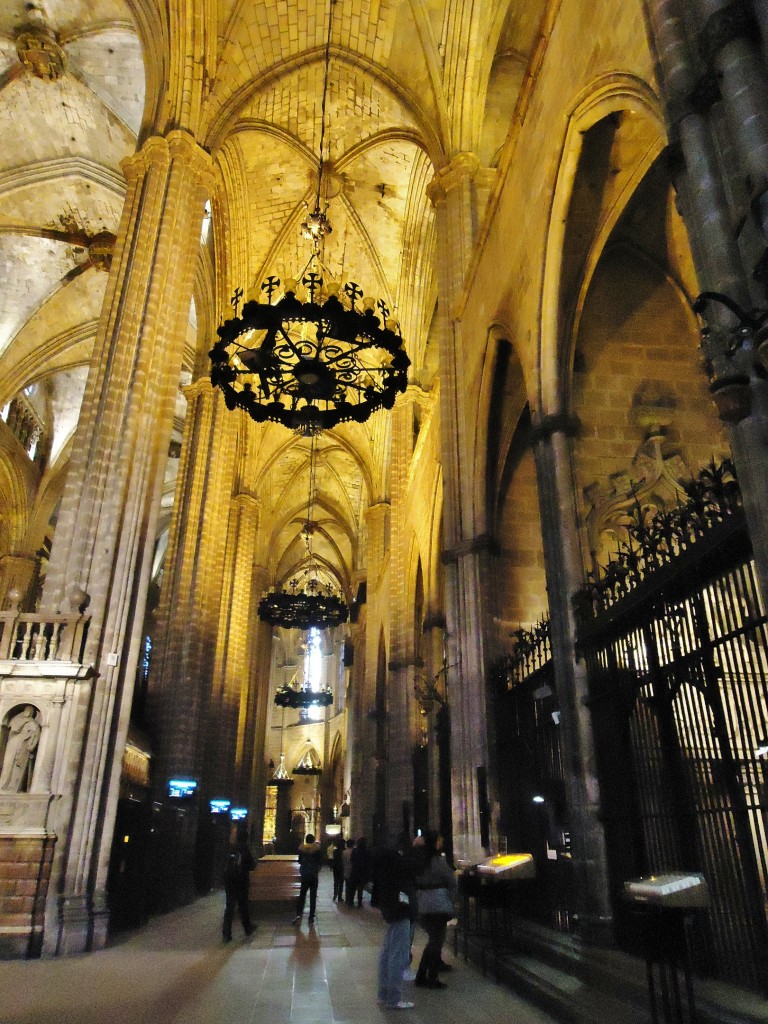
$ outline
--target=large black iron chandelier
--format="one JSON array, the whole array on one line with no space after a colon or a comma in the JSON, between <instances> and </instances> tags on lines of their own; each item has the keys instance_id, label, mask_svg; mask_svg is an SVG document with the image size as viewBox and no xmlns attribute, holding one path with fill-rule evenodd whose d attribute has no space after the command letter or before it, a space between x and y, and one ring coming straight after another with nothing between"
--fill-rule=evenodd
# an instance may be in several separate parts
<instances>
[{"instance_id":1,"label":"large black iron chandelier","mask_svg":"<svg viewBox=\"0 0 768 1024\"><path fill-rule=\"evenodd\" d=\"M348 607L341 597L334 593L329 584L324 585L315 579L308 579L302 588L301 580L292 580L287 591L276 589L263 597L259 604L259 616L263 620L287 629L332 628L345 622L348 617Z\"/></svg>"},{"instance_id":2,"label":"large black iron chandelier","mask_svg":"<svg viewBox=\"0 0 768 1024\"><path fill-rule=\"evenodd\" d=\"M316 491L316 435L312 434L310 444L309 467L309 484L306 517L301 534L306 547L305 565L290 582L286 590L278 587L263 596L259 604L258 612L260 619L288 629L331 628L339 625L347 620L349 613L348 606L330 582L322 583L319 577L320 569L312 545L316 525L312 518Z\"/></svg>"},{"instance_id":3,"label":"large black iron chandelier","mask_svg":"<svg viewBox=\"0 0 768 1024\"><path fill-rule=\"evenodd\" d=\"M333 231L323 206L324 152L332 19L335 0L331 0L325 57L320 146L315 203L302 225L302 233L312 245L312 254L298 278L285 280L269 275L261 285L260 301L248 300L239 312L244 290L237 289L231 301L235 314L218 328L219 339L210 351L212 384L222 390L228 409L243 408L256 422L275 421L308 436L347 421L365 422L376 409L392 409L396 395L406 389L409 361L398 325L385 301L367 296L357 282L335 282L321 261L324 238Z\"/></svg>"}]
</instances>

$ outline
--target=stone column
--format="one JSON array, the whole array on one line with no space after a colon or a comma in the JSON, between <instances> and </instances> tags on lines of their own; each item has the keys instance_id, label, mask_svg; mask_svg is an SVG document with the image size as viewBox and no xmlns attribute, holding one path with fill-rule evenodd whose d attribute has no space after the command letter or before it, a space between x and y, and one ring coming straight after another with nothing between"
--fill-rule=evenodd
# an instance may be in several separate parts
<instances>
[{"instance_id":1,"label":"stone column","mask_svg":"<svg viewBox=\"0 0 768 1024\"><path fill-rule=\"evenodd\" d=\"M566 795L573 863L573 892L577 902L578 930L581 937L594 942L609 942L612 923L608 872L603 829L599 817L600 805L590 713L586 705L587 681L584 663L576 660L575 644L576 634L571 596L583 585L583 565L580 547L575 493L571 471L569 432L572 426L562 417L549 417L534 429L534 451L540 500L543 547L548 586L552 655L561 714L560 722L562 755L565 766Z\"/></svg>"},{"instance_id":2,"label":"stone column","mask_svg":"<svg viewBox=\"0 0 768 1024\"><path fill-rule=\"evenodd\" d=\"M225 559L226 568L221 593L215 662L212 677L212 701L217 707L215 729L211 730L206 761L211 786L230 799L236 796L239 805L248 793L243 792L241 767L247 758L246 745L252 757L254 737L245 733L254 675L252 616L254 603L258 604L258 594L253 585L253 577L260 504L258 499L249 494L240 492L231 502ZM237 421L238 413L229 413Z\"/></svg>"},{"instance_id":3,"label":"stone column","mask_svg":"<svg viewBox=\"0 0 768 1024\"><path fill-rule=\"evenodd\" d=\"M354 659L349 675L349 685L345 696L347 721L346 736L346 749L347 753L344 776L344 792L350 794L351 802L349 816L342 820L345 839L360 834L361 824L371 818L363 819L362 789L358 784L361 779L360 773L363 769L365 745L368 740L370 725L366 718L367 707L365 702L368 698L365 679L368 646L366 642L365 628L367 609L358 610L358 618L350 626L350 638L353 645Z\"/></svg>"},{"instance_id":4,"label":"stone column","mask_svg":"<svg viewBox=\"0 0 768 1024\"><path fill-rule=\"evenodd\" d=\"M447 635L447 689L451 720L451 737L454 851L457 858L476 861L486 855L484 823L491 794L486 790L490 764L489 730L485 678L487 655L485 596L489 579L485 563L491 546L488 538L477 532L473 496L472 452L462 382L465 365L461 326L453 313L462 290L473 247L478 219L478 194L475 180L481 166L475 154L461 153L436 175L428 190L436 212L440 356L440 405L444 507L443 513Z\"/></svg>"},{"instance_id":5,"label":"stone column","mask_svg":"<svg viewBox=\"0 0 768 1024\"><path fill-rule=\"evenodd\" d=\"M43 612L69 611L67 595L79 604L90 599L91 622L86 657L96 676L92 703L70 745L72 787L56 806L57 843L50 892L46 931L46 952L63 952L103 946L106 936L105 886L118 793L122 753L126 737L160 500L184 348L203 205L212 180L210 159L187 133L175 130L164 137L151 137L134 156L123 162L128 188L55 535L42 604Z\"/></svg>"},{"instance_id":6,"label":"stone column","mask_svg":"<svg viewBox=\"0 0 768 1024\"><path fill-rule=\"evenodd\" d=\"M494 748L491 716L487 698L486 671L493 657L487 632L491 582L494 574L495 541L483 534L442 553L445 566L447 631L446 642L448 668L446 682L447 707L450 720L451 777L454 857L475 863L487 855L491 847L490 808L496 798L495 774L492 770Z\"/></svg>"},{"instance_id":7,"label":"stone column","mask_svg":"<svg viewBox=\"0 0 768 1024\"><path fill-rule=\"evenodd\" d=\"M149 682L149 694L159 741L155 775L156 799L163 800L168 779L175 776L196 779L198 804L184 810L187 821L181 837L175 833L167 855L173 860L172 878L178 900L191 896L196 833L195 806L204 809L209 798L223 796L218 787L234 770L234 749L217 749L220 736L223 693L226 682L214 673L223 596L230 593L233 581L232 559L227 565L226 555L238 445L239 418L229 411L208 378L202 378L184 390L188 401L177 486L161 592L154 660ZM173 808L168 815L174 822L178 815Z\"/></svg>"},{"instance_id":8,"label":"stone column","mask_svg":"<svg viewBox=\"0 0 768 1024\"><path fill-rule=\"evenodd\" d=\"M256 846L263 841L263 825L266 794L267 768L265 757L266 732L271 704L270 691L274 646L272 625L258 618L258 604L262 593L267 590L269 582L268 570L263 566L255 566L250 586L252 599L249 611L251 643L249 649L248 676L242 682L243 692L241 697L237 744L238 758L238 771L235 788L239 800L250 809L252 838Z\"/></svg>"},{"instance_id":9,"label":"stone column","mask_svg":"<svg viewBox=\"0 0 768 1024\"><path fill-rule=\"evenodd\" d=\"M697 41L700 52L717 80L732 141L738 155L738 161L744 172L753 212L764 238L768 239L768 76L760 45L758 25L748 0L694 0L692 6L698 11L700 26Z\"/></svg>"},{"instance_id":10,"label":"stone column","mask_svg":"<svg viewBox=\"0 0 768 1024\"><path fill-rule=\"evenodd\" d=\"M407 530L407 518L405 505L407 478L413 450L413 410L416 389L412 385L398 400L391 414L391 449L389 487L391 507L389 565L390 640L387 689L388 705L387 732L387 825L390 836L396 836L403 828L404 801L408 803L412 817L414 786L412 757L415 738L413 726L414 715L413 608L409 601L409 585L407 560L410 534Z\"/></svg>"},{"instance_id":11,"label":"stone column","mask_svg":"<svg viewBox=\"0 0 768 1024\"><path fill-rule=\"evenodd\" d=\"M366 512L367 528L366 568L367 573L366 637L364 671L357 676L360 686L357 720L355 724L354 761L351 774L351 793L355 828L371 840L374 818L377 813L377 788L386 785L387 767L384 752L377 749L377 737L382 729L386 730L386 710L383 718L378 714L376 689L379 670L379 644L382 621L381 607L387 596L381 589L381 574L388 543L387 533L389 528L390 502L381 501L370 506Z\"/></svg>"},{"instance_id":12,"label":"stone column","mask_svg":"<svg viewBox=\"0 0 768 1024\"><path fill-rule=\"evenodd\" d=\"M691 40L686 29L686 8L677 0L652 0L647 4L649 25L657 50L670 130L674 181L691 244L701 290L724 294L746 311L751 309L752 268L747 268L733 227L740 213L731 207L716 143L712 106L718 96L699 75L694 53L701 43L724 95L728 117L719 123L731 136L718 142L729 147L741 162L742 177L750 179L758 213L765 207L768 114L762 98L765 93L765 68L755 41L749 40L750 15L745 4L724 5L716 0L698 3L702 34ZM736 317L723 305L710 301L704 310L709 329L703 336L703 351L710 365L714 400L727 427L754 549L756 567L764 599L768 601L768 385L755 367L755 346L761 342L760 331L741 331ZM766 215L757 216L766 237Z\"/></svg>"}]
</instances>

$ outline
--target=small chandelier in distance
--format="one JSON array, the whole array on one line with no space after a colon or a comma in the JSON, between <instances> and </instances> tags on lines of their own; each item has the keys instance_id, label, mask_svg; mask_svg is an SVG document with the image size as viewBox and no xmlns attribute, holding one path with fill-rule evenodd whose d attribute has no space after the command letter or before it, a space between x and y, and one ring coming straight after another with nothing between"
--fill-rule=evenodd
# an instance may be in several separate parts
<instances>
[{"instance_id":1,"label":"small chandelier in distance","mask_svg":"<svg viewBox=\"0 0 768 1024\"><path fill-rule=\"evenodd\" d=\"M348 620L349 609L342 597L335 593L330 584L322 584L319 579L319 567L312 548L312 543L316 528L313 518L313 510L316 492L316 458L317 436L313 433L310 440L308 493L306 512L301 532L301 537L306 548L306 564L302 571L291 580L287 591L278 586L272 591L264 595L259 603L258 614L262 620L287 629L333 628Z\"/></svg>"},{"instance_id":2,"label":"small chandelier in distance","mask_svg":"<svg viewBox=\"0 0 768 1024\"><path fill-rule=\"evenodd\" d=\"M333 701L333 693L329 687L315 691L305 684L298 688L285 682L276 691L274 699L275 706L297 710L305 710L311 707L329 707Z\"/></svg>"}]
</instances>

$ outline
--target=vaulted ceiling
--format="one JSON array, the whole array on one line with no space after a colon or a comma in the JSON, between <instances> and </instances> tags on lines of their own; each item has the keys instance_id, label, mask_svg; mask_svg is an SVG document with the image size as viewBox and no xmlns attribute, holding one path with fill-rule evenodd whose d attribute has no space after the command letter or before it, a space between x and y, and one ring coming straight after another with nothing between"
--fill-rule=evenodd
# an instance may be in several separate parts
<instances>
[{"instance_id":1,"label":"vaulted ceiling","mask_svg":"<svg viewBox=\"0 0 768 1024\"><path fill-rule=\"evenodd\" d=\"M226 268L227 286L254 289L268 272L291 277L306 263L308 251L298 229L316 193L327 34L332 13L322 192L329 198L333 229L323 256L331 273L357 281L396 310L407 342L414 383L430 388L436 368L434 318L437 298L434 217L425 189L435 172L460 151L474 151L489 169L497 164L521 89L526 87L545 3L502 0L240 0L5 0L0 18L0 406L26 388L54 436L51 467L66 456L82 395L108 274L99 258L99 242L118 231L125 186L119 163L152 134L172 126L187 128L212 155L219 177L211 234L201 252L202 279L224 273L215 261L216 241L243 255ZM388 436L385 416L325 439L318 450L317 504L322 513L323 555L339 580L349 587L365 505L386 496ZM269 427L248 476L274 523L272 570L283 576L299 558L302 496L307 494L307 446ZM198 296L189 313L187 374L201 367L222 309ZM52 38L62 63L53 76L39 78L23 54L23 34L30 26ZM237 209L237 238L227 236L217 220L216 209ZM185 402L179 395L176 436L180 440ZM174 466L170 466L166 513L171 499ZM208 294L222 296L211 281ZM289 458L275 459L289 445Z\"/></svg>"}]
</instances>

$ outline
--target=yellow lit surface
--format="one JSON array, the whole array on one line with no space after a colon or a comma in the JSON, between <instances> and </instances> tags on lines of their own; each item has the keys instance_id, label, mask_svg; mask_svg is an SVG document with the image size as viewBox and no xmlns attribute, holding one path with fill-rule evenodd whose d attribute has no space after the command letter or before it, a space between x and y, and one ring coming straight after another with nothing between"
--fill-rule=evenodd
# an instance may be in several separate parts
<instances>
[{"instance_id":1,"label":"yellow lit surface","mask_svg":"<svg viewBox=\"0 0 768 1024\"><path fill-rule=\"evenodd\" d=\"M531 854L507 854L505 855L499 855L493 858L490 862L493 867L508 867L517 866L534 860Z\"/></svg>"}]
</instances>

